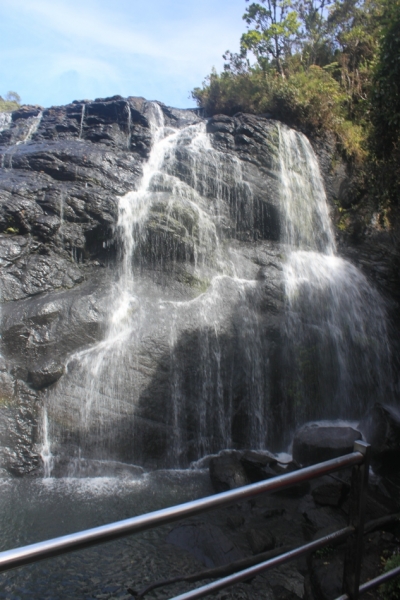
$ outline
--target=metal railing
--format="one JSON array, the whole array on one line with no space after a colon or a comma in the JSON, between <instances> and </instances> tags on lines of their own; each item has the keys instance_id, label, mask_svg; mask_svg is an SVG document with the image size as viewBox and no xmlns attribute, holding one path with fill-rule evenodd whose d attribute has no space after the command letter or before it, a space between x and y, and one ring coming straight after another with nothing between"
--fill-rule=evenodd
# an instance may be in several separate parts
<instances>
[{"instance_id":1,"label":"metal railing","mask_svg":"<svg viewBox=\"0 0 400 600\"><path fill-rule=\"evenodd\" d=\"M203 512L252 498L257 495L275 492L348 467L353 467L350 495L349 523L347 527L273 558L173 598L172 600L188 600L199 598L247 579L331 544L347 540L346 554L344 564L343 589L344 594L336 600L357 600L360 595L400 574L400 567L360 586L360 574L362 555L362 542L365 514L366 492L368 481L370 446L363 442L359 441L354 443L354 451L347 455L304 468L294 472L211 496L87 530L6 551L0 552L0 572L116 539L199 514Z\"/></svg>"}]
</instances>

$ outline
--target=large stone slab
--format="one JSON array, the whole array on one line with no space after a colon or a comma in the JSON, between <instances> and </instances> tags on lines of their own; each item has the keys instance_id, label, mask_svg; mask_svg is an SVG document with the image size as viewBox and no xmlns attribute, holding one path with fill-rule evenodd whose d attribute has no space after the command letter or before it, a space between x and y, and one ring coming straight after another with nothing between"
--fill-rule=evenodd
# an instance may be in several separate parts
<instances>
[{"instance_id":1,"label":"large stone slab","mask_svg":"<svg viewBox=\"0 0 400 600\"><path fill-rule=\"evenodd\" d=\"M303 466L314 464L335 458L349 453L353 451L354 442L362 438L362 436L360 432L350 427L345 427L337 426L320 423L308 423L304 425L295 432L293 443L293 459Z\"/></svg>"}]
</instances>

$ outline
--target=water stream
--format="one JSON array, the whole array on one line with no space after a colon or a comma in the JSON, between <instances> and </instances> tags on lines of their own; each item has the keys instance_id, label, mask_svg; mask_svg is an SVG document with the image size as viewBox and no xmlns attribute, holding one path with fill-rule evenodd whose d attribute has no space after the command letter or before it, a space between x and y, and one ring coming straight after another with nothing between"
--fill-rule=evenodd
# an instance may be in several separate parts
<instances>
[{"instance_id":1,"label":"water stream","mask_svg":"<svg viewBox=\"0 0 400 600\"><path fill-rule=\"evenodd\" d=\"M9 128L12 122L12 113L10 112L0 112L0 132L5 130Z\"/></svg>"},{"instance_id":2,"label":"water stream","mask_svg":"<svg viewBox=\"0 0 400 600\"><path fill-rule=\"evenodd\" d=\"M335 241L322 179L314 152L306 137L276 122L270 126L276 130L275 173L279 182L281 246L285 257L282 264L285 312L281 327L280 364L271 366L270 353L273 343L263 331L262 298L260 283L243 268L236 254L227 248L227 240L253 239L257 222L255 198L251 183L244 177L240 160L236 156L213 149L204 121L178 129L165 125L163 112L157 103L147 104L147 115L152 137L152 147L137 188L119 198L116 237L119 255L107 300L108 315L103 340L70 356L63 379L47 395L46 408L49 419L45 456L50 455L53 437L58 452L64 443L72 456L146 462L147 446L155 447L162 464L178 468L211 452L237 445L264 449L272 440L283 448L295 426L311 418L358 418L366 406L388 394L390 379L385 309L381 299L358 268L336 255ZM160 298L139 273L150 263L154 274L174 269L199 290L193 299ZM159 401L159 413L148 413L146 405ZM154 434L143 432L155 418ZM148 388L149 372L154 383ZM276 368L281 372L277 386ZM163 389L157 380L166 380Z\"/></svg>"},{"instance_id":3,"label":"water stream","mask_svg":"<svg viewBox=\"0 0 400 600\"><path fill-rule=\"evenodd\" d=\"M379 295L359 269L349 262L337 256L334 237L325 192L315 155L307 138L280 124L281 201L284 215L283 240L288 246L288 257L284 264L286 307L284 354L287 375L283 381L288 423L295 424L313 418L361 417L366 408L375 401L389 401L391 392L390 354L386 326L385 306Z\"/></svg>"}]
</instances>

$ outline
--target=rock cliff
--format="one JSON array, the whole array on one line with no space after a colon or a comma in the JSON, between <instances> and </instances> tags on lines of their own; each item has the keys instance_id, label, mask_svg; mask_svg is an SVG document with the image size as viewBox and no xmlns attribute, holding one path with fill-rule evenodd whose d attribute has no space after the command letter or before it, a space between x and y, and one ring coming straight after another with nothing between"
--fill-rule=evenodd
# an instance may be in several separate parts
<instances>
[{"instance_id":1,"label":"rock cliff","mask_svg":"<svg viewBox=\"0 0 400 600\"><path fill-rule=\"evenodd\" d=\"M3 468L18 475L33 472L41 463L43 405L48 407L54 448L68 448L68 455L103 456L150 465L184 466L201 455L227 446L274 445L283 444L282 421L289 432L295 423L282 387L282 326L284 310L283 262L287 251L281 237L282 222L276 162L276 125L271 119L241 114L203 120L197 111L173 109L158 103L166 129L184 131L204 122L211 150L194 166L193 141L182 134L166 172L152 179L146 220L135 241L137 249L132 258L136 303L131 309L130 334L122 352L102 370L97 387L92 383L94 366L87 370L87 351L110 333L109 312L111 298L118 293L118 265L121 261L118 199L138 190L151 151L154 131L149 104L143 99L114 97L49 108L21 107L0 132L0 239L1 283L0 432ZM357 246L344 239L341 250L362 266L390 302L393 315L399 302L395 252L388 262L381 248L369 259L362 239ZM327 142L314 141L333 215L336 200L348 192L346 168L333 160L334 150ZM109 384L118 363L118 379ZM97 364L104 360L98 349ZM91 419L87 419L89 395Z\"/></svg>"}]
</instances>

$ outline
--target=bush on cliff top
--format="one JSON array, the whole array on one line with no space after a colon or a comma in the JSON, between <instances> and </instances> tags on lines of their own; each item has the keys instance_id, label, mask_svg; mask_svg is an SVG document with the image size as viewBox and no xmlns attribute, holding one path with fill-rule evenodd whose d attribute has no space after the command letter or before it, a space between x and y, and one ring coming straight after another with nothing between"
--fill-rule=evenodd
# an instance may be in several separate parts
<instances>
[{"instance_id":1,"label":"bush on cliff top","mask_svg":"<svg viewBox=\"0 0 400 600\"><path fill-rule=\"evenodd\" d=\"M214 71L206 79L202 86L193 90L192 95L209 116L218 113L233 114L239 110L257 114L267 113L309 133L331 131L348 157L360 163L367 155L367 141L370 134L371 91L374 70L382 32L382 17L388 5L399 4L399 0L350 0L346 2L331 0L261 0L260 4L251 3L243 17L249 29L242 37L239 55L227 51L224 57L227 61L221 74Z\"/></svg>"},{"instance_id":2,"label":"bush on cliff top","mask_svg":"<svg viewBox=\"0 0 400 600\"><path fill-rule=\"evenodd\" d=\"M6 98L4 100L0 95L0 112L11 112L19 108L21 101L21 97L15 92L11 91L6 94Z\"/></svg>"}]
</instances>

